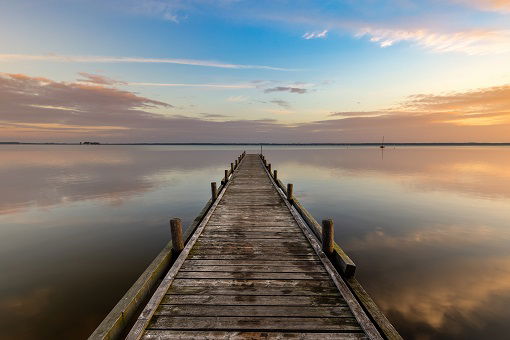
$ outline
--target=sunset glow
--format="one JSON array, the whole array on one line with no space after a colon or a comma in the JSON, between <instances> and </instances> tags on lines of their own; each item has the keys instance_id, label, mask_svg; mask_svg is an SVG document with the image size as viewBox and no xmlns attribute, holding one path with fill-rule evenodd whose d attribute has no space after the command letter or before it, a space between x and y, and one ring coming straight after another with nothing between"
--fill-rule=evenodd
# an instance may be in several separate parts
<instances>
[{"instance_id":1,"label":"sunset glow","mask_svg":"<svg viewBox=\"0 0 510 340\"><path fill-rule=\"evenodd\" d=\"M301 1L295 4L277 1L172 1L168 0L58 1L44 3L32 0L0 3L0 28L4 33L0 53L0 141L41 142L76 142L87 139L114 142L378 142L383 134L391 142L509 142L510 119L510 2L493 0L405 1L345 1L331 2Z\"/></svg>"}]
</instances>

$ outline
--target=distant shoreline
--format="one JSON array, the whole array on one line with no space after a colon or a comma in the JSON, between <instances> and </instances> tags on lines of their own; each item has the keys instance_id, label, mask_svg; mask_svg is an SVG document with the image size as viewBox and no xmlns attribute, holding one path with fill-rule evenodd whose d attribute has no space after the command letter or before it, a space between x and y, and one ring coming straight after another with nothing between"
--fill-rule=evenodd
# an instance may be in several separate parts
<instances>
[{"instance_id":1,"label":"distant shoreline","mask_svg":"<svg viewBox=\"0 0 510 340\"><path fill-rule=\"evenodd\" d=\"M123 145L127 146L146 145L159 145L182 146L261 146L259 145L266 146L379 146L381 143L331 143L111 143L85 144L75 143L53 142L0 142L0 145L82 145L86 147L93 145L96 146L107 145ZM409 143L402 142L398 143L385 143L386 146L510 146L510 142L498 143L466 142L462 143L449 143L445 142L431 143Z\"/></svg>"}]
</instances>

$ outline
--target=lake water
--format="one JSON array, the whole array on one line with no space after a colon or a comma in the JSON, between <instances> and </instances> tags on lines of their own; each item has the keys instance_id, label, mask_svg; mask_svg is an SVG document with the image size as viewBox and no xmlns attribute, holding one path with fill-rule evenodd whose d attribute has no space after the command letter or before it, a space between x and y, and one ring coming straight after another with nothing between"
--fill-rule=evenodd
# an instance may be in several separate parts
<instances>
[{"instance_id":1,"label":"lake water","mask_svg":"<svg viewBox=\"0 0 510 340\"><path fill-rule=\"evenodd\" d=\"M463 339L502 338L510 334L510 147L388 147L383 152L375 147L264 147L264 153L284 183L293 182L296 195L317 219L334 218L336 240L357 264L357 277L402 335L410 339ZM186 226L196 215L210 196L210 181L219 181L228 164L244 150L258 152L254 146L60 146L2 145L0 151L0 339L82 339L88 336L169 240L168 217L181 217Z\"/></svg>"}]
</instances>

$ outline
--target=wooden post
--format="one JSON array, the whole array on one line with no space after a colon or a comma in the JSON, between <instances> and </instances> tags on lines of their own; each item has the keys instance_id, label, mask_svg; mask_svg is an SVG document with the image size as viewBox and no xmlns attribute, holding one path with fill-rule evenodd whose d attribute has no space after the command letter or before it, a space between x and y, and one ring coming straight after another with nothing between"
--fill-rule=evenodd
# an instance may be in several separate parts
<instances>
[{"instance_id":1,"label":"wooden post","mask_svg":"<svg viewBox=\"0 0 510 340\"><path fill-rule=\"evenodd\" d=\"M235 168L239 167L238 166L238 159L236 159L235 162Z\"/></svg>"},{"instance_id":2,"label":"wooden post","mask_svg":"<svg viewBox=\"0 0 510 340\"><path fill-rule=\"evenodd\" d=\"M277 170L274 170L274 176L273 176L275 181L277 181L278 177L277 176Z\"/></svg>"},{"instance_id":3,"label":"wooden post","mask_svg":"<svg viewBox=\"0 0 510 340\"><path fill-rule=\"evenodd\" d=\"M287 185L287 197L290 202L294 201L293 200L293 184L289 183Z\"/></svg>"},{"instance_id":4,"label":"wooden post","mask_svg":"<svg viewBox=\"0 0 510 340\"><path fill-rule=\"evenodd\" d=\"M226 184L228 180L228 170L225 170L224 173L225 178L224 179L224 183Z\"/></svg>"},{"instance_id":5,"label":"wooden post","mask_svg":"<svg viewBox=\"0 0 510 340\"><path fill-rule=\"evenodd\" d=\"M176 253L180 253L183 249L184 248L184 244L182 230L182 224L181 219L177 218L174 218L170 220L171 233L172 241L172 248Z\"/></svg>"},{"instance_id":6,"label":"wooden post","mask_svg":"<svg viewBox=\"0 0 510 340\"><path fill-rule=\"evenodd\" d=\"M217 186L216 182L211 182L211 194L212 194L211 198L213 202L216 200L217 196Z\"/></svg>"},{"instance_id":7,"label":"wooden post","mask_svg":"<svg viewBox=\"0 0 510 340\"><path fill-rule=\"evenodd\" d=\"M231 173L233 173L234 169L234 163L230 163Z\"/></svg>"},{"instance_id":8,"label":"wooden post","mask_svg":"<svg viewBox=\"0 0 510 340\"><path fill-rule=\"evenodd\" d=\"M271 175L271 164L269 163L267 167L268 169L268 171Z\"/></svg>"},{"instance_id":9,"label":"wooden post","mask_svg":"<svg viewBox=\"0 0 510 340\"><path fill-rule=\"evenodd\" d=\"M333 253L334 237L334 226L333 221L332 219L322 220L322 248L323 252L327 255L331 255Z\"/></svg>"}]
</instances>

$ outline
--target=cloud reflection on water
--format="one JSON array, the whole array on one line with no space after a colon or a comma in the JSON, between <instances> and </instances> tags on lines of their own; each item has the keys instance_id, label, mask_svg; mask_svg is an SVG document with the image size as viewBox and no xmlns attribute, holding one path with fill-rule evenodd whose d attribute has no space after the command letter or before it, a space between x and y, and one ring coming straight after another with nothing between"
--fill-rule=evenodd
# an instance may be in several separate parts
<instances>
[{"instance_id":1,"label":"cloud reflection on water","mask_svg":"<svg viewBox=\"0 0 510 340\"><path fill-rule=\"evenodd\" d=\"M489 335L493 337L509 332L510 280L510 147L409 147L387 148L382 158L380 150L372 147L348 148L265 147L265 153L282 180L295 183L296 194L317 219L331 217L335 218L337 240L358 265L358 278L406 338L479 338ZM84 336L96 325L164 244L168 236L167 217L175 215L189 219L194 217L209 195L209 182L220 178L223 169L238 153L239 148L175 147L54 146L1 146L0 151L0 179L4 187L0 199L0 259L0 268L10 279L1 282L0 311L16 307L22 314L11 314L12 336L20 335L28 321L35 326L28 332L49 334L67 319L55 311L72 303L82 303L80 334ZM47 288L53 302L50 306L41 302L41 314L23 310L25 296L44 300L46 295L33 289L35 285ZM61 331L63 335L74 337L77 333L70 329ZM78 298L70 287L77 287L83 293ZM90 298L101 291L101 297Z\"/></svg>"}]
</instances>

